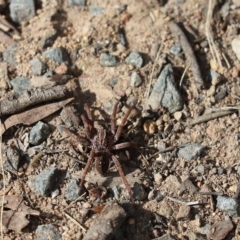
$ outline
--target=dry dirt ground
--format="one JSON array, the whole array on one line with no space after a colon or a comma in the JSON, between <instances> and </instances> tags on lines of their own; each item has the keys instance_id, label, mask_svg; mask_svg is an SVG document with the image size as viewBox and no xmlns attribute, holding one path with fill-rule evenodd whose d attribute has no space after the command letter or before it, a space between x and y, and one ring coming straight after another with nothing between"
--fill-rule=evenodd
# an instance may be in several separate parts
<instances>
[{"instance_id":1,"label":"dry dirt ground","mask_svg":"<svg viewBox=\"0 0 240 240\"><path fill-rule=\"evenodd\" d=\"M226 17L220 10L226 1L219 1L215 6L210 22L210 31L221 59L222 66L212 63L213 58L206 35L207 13L209 9L209 1L179 0L159 1L155 0L129 1L120 0L104 1L97 0L87 1L86 7L68 6L67 1L49 0L36 3L36 16L20 25L16 25L11 20L6 6L1 15L19 30L18 36L11 35L18 46L15 55L16 65L7 64L7 73L10 80L20 76L32 79L34 75L31 69L30 61L35 57L40 58L47 66L47 71L51 70L63 75L69 75L80 87L74 92L77 115L83 114L83 104L88 103L99 126L110 122L110 116L114 100L118 100L121 104L117 114L117 124L124 114L128 102L135 101L139 113L128 122L122 136L128 140L137 142L139 147L130 150L131 161L120 151L118 155L130 184L140 183L147 195L140 201L136 201L134 208L128 211L133 211L124 222L115 239L168 239L166 234L173 239L240 239L239 216L228 216L227 212L217 207L217 193L233 199L238 199L238 188L240 181L239 139L240 134L238 106L240 97L239 84L240 62L231 47L232 40L240 31L240 8L237 1L230 1ZM106 202L117 201L110 192L113 186L124 187L115 167L111 165L107 176L99 176L92 167L86 178L86 182L105 186L110 191L105 200L99 200L87 193L81 199L72 203L64 197L66 186L74 178L79 179L84 165L79 160L86 162L89 152L84 152L67 137L62 137L57 128L62 122L59 111L41 120L51 126L50 136L41 144L42 155L33 169L29 170L29 162L39 151L29 157L28 152L33 146L27 141L32 126L21 124L12 127L5 132L2 138L3 151L12 145L20 142L22 154L16 174L5 172L6 191L5 195L23 195L24 203L33 210L39 211L39 215L26 215L30 223L19 232L12 230L4 229L4 239L36 239L35 233L37 226L51 223L55 225L63 239L82 239L86 233L73 219L80 223L87 230L99 213L94 211L96 206L104 206ZM180 91L184 104L183 109L176 114L170 113L164 108L154 110L147 115L144 106L148 97L148 88L152 89L161 70L168 63L172 64L176 83ZM171 47L179 42L167 27L170 20L180 24L198 60L205 85L199 90L200 100L194 97L194 77L185 56L184 52L175 55L170 52ZM54 166L67 174L56 186L55 194L48 197L41 196L32 191L26 182L50 166ZM197 159L189 161L182 158L174 150L164 153L157 153L162 146L177 148L188 143L196 143L206 147L203 152ZM56 47L65 47L71 59L71 64L67 66L49 59L41 54L47 49ZM211 109L218 111L229 106L234 107L233 112L226 116L191 125L191 120ZM120 64L114 67L102 67L99 58L103 51L118 57ZM140 52L144 60L143 66L139 68L126 64L124 59L133 51ZM55 29L57 33L55 40L46 48L39 47L42 36L50 33ZM131 73L136 70L143 80L139 87L130 86ZM221 80L213 87L209 78L210 68L221 74ZM224 225L230 222L231 227L218 236L214 232L220 224ZM196 190L182 189L186 178L194 185ZM156 125L152 132L143 130L147 120ZM185 202L199 201L199 203L181 210ZM1 42L0 52L4 52L9 44ZM2 100L10 89L1 89ZM121 192L118 202L128 201ZM198 194L199 191L213 193L209 195ZM84 134L84 126L80 123L79 129ZM127 42L124 47L120 34ZM2 122L8 117L3 116ZM116 85L111 85L114 80Z\"/></svg>"}]
</instances>

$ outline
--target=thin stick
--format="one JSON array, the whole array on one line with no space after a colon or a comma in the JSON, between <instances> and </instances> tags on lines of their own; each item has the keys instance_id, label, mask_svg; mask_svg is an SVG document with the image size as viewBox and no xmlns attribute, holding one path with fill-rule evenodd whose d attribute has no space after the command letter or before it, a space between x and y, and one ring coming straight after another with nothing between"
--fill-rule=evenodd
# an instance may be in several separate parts
<instances>
[{"instance_id":1,"label":"thin stick","mask_svg":"<svg viewBox=\"0 0 240 240\"><path fill-rule=\"evenodd\" d=\"M221 196L224 194L220 192L196 192L196 194L205 195L216 195Z\"/></svg>"},{"instance_id":2,"label":"thin stick","mask_svg":"<svg viewBox=\"0 0 240 240\"><path fill-rule=\"evenodd\" d=\"M172 201L179 203L183 205L191 206L192 205L197 205L201 203L198 201L186 202L179 200L178 199L166 196L166 198Z\"/></svg>"},{"instance_id":3,"label":"thin stick","mask_svg":"<svg viewBox=\"0 0 240 240\"><path fill-rule=\"evenodd\" d=\"M202 77L198 63L190 44L189 43L184 33L181 29L175 22L172 21L168 23L168 26L171 32L180 43L187 59L188 63L189 64L190 64L192 72L194 79L195 86L198 90L199 89L203 86L204 82L202 78ZM197 96L196 96L194 97L199 97Z\"/></svg>"},{"instance_id":4,"label":"thin stick","mask_svg":"<svg viewBox=\"0 0 240 240\"><path fill-rule=\"evenodd\" d=\"M188 63L188 64L185 68L180 80L179 86L181 87L182 85L183 80L189 67L190 67L190 63Z\"/></svg>"},{"instance_id":5,"label":"thin stick","mask_svg":"<svg viewBox=\"0 0 240 240\"><path fill-rule=\"evenodd\" d=\"M192 126L200 123L207 122L207 121L222 117L226 116L230 114L234 113L234 111L228 110L228 111L221 110L218 112L212 113L203 115L197 118L193 119L191 123L189 124Z\"/></svg>"},{"instance_id":6,"label":"thin stick","mask_svg":"<svg viewBox=\"0 0 240 240\"><path fill-rule=\"evenodd\" d=\"M216 48L216 46L214 42L211 34L210 31L211 25L210 27L213 11L214 6L213 5L213 1L211 0L209 0L208 10L207 14L206 29L206 34L210 49L213 59L214 57L215 62L218 62L219 66L223 67L222 66L222 65L220 57Z\"/></svg>"},{"instance_id":7,"label":"thin stick","mask_svg":"<svg viewBox=\"0 0 240 240\"><path fill-rule=\"evenodd\" d=\"M85 228L77 221L68 214L65 212L64 211L65 216L73 222L82 229L82 230L87 231L86 228Z\"/></svg>"},{"instance_id":8,"label":"thin stick","mask_svg":"<svg viewBox=\"0 0 240 240\"><path fill-rule=\"evenodd\" d=\"M0 160L2 175L3 179L3 194L6 190L5 181L5 177L3 165L2 152L2 136L0 133ZM3 217L4 203L5 193L2 196L2 203L3 203L1 207L0 222L0 232L1 236L0 234L2 240L3 240ZM2 123L0 118L0 132L1 134Z\"/></svg>"},{"instance_id":9,"label":"thin stick","mask_svg":"<svg viewBox=\"0 0 240 240\"><path fill-rule=\"evenodd\" d=\"M155 58L151 73L150 78L149 85L148 83L147 93L145 101L143 108L143 110L144 112L147 108L147 104L148 98L150 94L150 91L153 78L153 74L155 69L156 63L158 61L155 61L159 58L161 50L162 50L163 44L159 47L159 48L156 58ZM161 65L160 68L162 67Z\"/></svg>"},{"instance_id":10,"label":"thin stick","mask_svg":"<svg viewBox=\"0 0 240 240\"><path fill-rule=\"evenodd\" d=\"M72 202L65 208L62 210L64 211L69 208L76 202L81 199L85 194L86 196L86 192L84 193L75 200Z\"/></svg>"}]
</instances>

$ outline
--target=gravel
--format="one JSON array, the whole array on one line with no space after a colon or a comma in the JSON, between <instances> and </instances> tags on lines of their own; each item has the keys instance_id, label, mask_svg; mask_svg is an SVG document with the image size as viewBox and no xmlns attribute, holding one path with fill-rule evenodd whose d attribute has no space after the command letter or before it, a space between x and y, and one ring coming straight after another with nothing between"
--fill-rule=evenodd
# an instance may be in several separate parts
<instances>
[{"instance_id":1,"label":"gravel","mask_svg":"<svg viewBox=\"0 0 240 240\"><path fill-rule=\"evenodd\" d=\"M30 86L30 79L25 77L18 77L16 78L15 78L11 80L11 84L13 88L14 91L18 93L20 93L25 90L27 90Z\"/></svg>"},{"instance_id":2,"label":"gravel","mask_svg":"<svg viewBox=\"0 0 240 240\"><path fill-rule=\"evenodd\" d=\"M31 67L31 69L34 75L40 76L46 72L47 68L46 64L42 62L39 58L35 58L30 61Z\"/></svg>"},{"instance_id":3,"label":"gravel","mask_svg":"<svg viewBox=\"0 0 240 240\"><path fill-rule=\"evenodd\" d=\"M141 77L140 76L137 72L133 72L131 76L131 80L130 83L131 87L139 87L141 85L142 81Z\"/></svg>"},{"instance_id":4,"label":"gravel","mask_svg":"<svg viewBox=\"0 0 240 240\"><path fill-rule=\"evenodd\" d=\"M59 232L57 227L55 225L51 224L48 224L44 225L39 225L36 230L35 235L35 239L38 240L61 240L62 238Z\"/></svg>"},{"instance_id":5,"label":"gravel","mask_svg":"<svg viewBox=\"0 0 240 240\"><path fill-rule=\"evenodd\" d=\"M230 216L240 216L240 200L238 199L222 196L218 196L217 199L217 208L225 212Z\"/></svg>"},{"instance_id":6,"label":"gravel","mask_svg":"<svg viewBox=\"0 0 240 240\"><path fill-rule=\"evenodd\" d=\"M200 154L204 151L205 147L199 144L194 143L191 143L187 144L183 146L181 146L178 153L179 157L181 157L188 161L190 161L196 159L200 156Z\"/></svg>"},{"instance_id":7,"label":"gravel","mask_svg":"<svg viewBox=\"0 0 240 240\"><path fill-rule=\"evenodd\" d=\"M28 179L28 184L32 191L39 195L48 197L51 193L53 185L57 177L58 173L58 169L54 167L49 167L42 171L40 174L33 178L29 180Z\"/></svg>"},{"instance_id":8,"label":"gravel","mask_svg":"<svg viewBox=\"0 0 240 240\"><path fill-rule=\"evenodd\" d=\"M143 65L143 59L140 53L138 52L131 52L125 60L126 63L129 64L130 64L138 68L141 68Z\"/></svg>"},{"instance_id":9,"label":"gravel","mask_svg":"<svg viewBox=\"0 0 240 240\"><path fill-rule=\"evenodd\" d=\"M70 59L68 54L66 50L62 47L58 47L56 48L51 48L43 52L43 56L47 57L54 60L55 61L59 63L65 62L69 64L70 63Z\"/></svg>"},{"instance_id":10,"label":"gravel","mask_svg":"<svg viewBox=\"0 0 240 240\"><path fill-rule=\"evenodd\" d=\"M106 53L101 53L100 58L100 64L104 67L115 67L119 65L119 61L118 61L117 57L114 56L110 54Z\"/></svg>"},{"instance_id":11,"label":"gravel","mask_svg":"<svg viewBox=\"0 0 240 240\"><path fill-rule=\"evenodd\" d=\"M35 5L34 0L11 0L10 3L10 15L12 20L17 23L20 24L24 21L28 21L35 16Z\"/></svg>"},{"instance_id":12,"label":"gravel","mask_svg":"<svg viewBox=\"0 0 240 240\"><path fill-rule=\"evenodd\" d=\"M38 145L44 141L45 140L46 140L50 132L50 129L48 125L40 121L31 129L29 136L29 143L33 145Z\"/></svg>"},{"instance_id":13,"label":"gravel","mask_svg":"<svg viewBox=\"0 0 240 240\"><path fill-rule=\"evenodd\" d=\"M159 108L163 107L167 108L170 113L173 113L182 109L183 107L183 101L180 93L176 85L175 79L174 78L173 69L171 64L167 64L162 71L158 78L148 99L147 106L149 106L154 110L161 109Z\"/></svg>"},{"instance_id":14,"label":"gravel","mask_svg":"<svg viewBox=\"0 0 240 240\"><path fill-rule=\"evenodd\" d=\"M79 194L79 184L77 180L76 179L72 179L70 183L66 186L66 189L64 195L67 200L72 201L76 200L80 195Z\"/></svg>"}]
</instances>

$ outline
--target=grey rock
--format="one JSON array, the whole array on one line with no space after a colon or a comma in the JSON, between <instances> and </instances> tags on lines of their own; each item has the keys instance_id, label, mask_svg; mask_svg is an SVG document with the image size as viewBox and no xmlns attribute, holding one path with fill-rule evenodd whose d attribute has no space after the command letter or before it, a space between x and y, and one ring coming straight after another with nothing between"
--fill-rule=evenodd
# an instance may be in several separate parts
<instances>
[{"instance_id":1,"label":"grey rock","mask_svg":"<svg viewBox=\"0 0 240 240\"><path fill-rule=\"evenodd\" d=\"M45 225L39 225L36 230L35 235L35 239L38 240L61 240L62 238L60 233L59 233L58 229L55 225L51 224L47 224Z\"/></svg>"},{"instance_id":2,"label":"grey rock","mask_svg":"<svg viewBox=\"0 0 240 240\"><path fill-rule=\"evenodd\" d=\"M66 126L71 127L78 127L79 125L79 120L75 114L76 113L76 109L73 108L75 107L66 106L68 107L63 108L63 109L60 114L62 120Z\"/></svg>"},{"instance_id":3,"label":"grey rock","mask_svg":"<svg viewBox=\"0 0 240 240\"><path fill-rule=\"evenodd\" d=\"M182 109L183 107L183 103L182 98L177 88L174 78L172 65L171 64L167 64L164 69L163 69L156 82L150 95L147 103L149 108L155 110L160 108L163 107L167 108L170 113L173 113Z\"/></svg>"},{"instance_id":4,"label":"grey rock","mask_svg":"<svg viewBox=\"0 0 240 240\"><path fill-rule=\"evenodd\" d=\"M68 6L77 6L82 7L86 6L86 0L68 0Z\"/></svg>"},{"instance_id":5,"label":"grey rock","mask_svg":"<svg viewBox=\"0 0 240 240\"><path fill-rule=\"evenodd\" d=\"M113 87L118 83L118 77L114 77L110 80L109 85Z\"/></svg>"},{"instance_id":6,"label":"grey rock","mask_svg":"<svg viewBox=\"0 0 240 240\"><path fill-rule=\"evenodd\" d=\"M48 47L52 46L54 42L57 37L57 30L55 29L49 29L49 31L45 34L44 35L41 39L39 43L41 48L43 49Z\"/></svg>"},{"instance_id":7,"label":"grey rock","mask_svg":"<svg viewBox=\"0 0 240 240\"><path fill-rule=\"evenodd\" d=\"M240 216L240 201L239 199L231 198L223 196L218 196L217 199L217 208L218 208L223 211L224 211L230 216Z\"/></svg>"},{"instance_id":8,"label":"grey rock","mask_svg":"<svg viewBox=\"0 0 240 240\"><path fill-rule=\"evenodd\" d=\"M110 101L105 102L104 107L103 105L103 110L109 115L111 115L113 110L113 108L116 102L116 100L112 99L108 100Z\"/></svg>"},{"instance_id":9,"label":"grey rock","mask_svg":"<svg viewBox=\"0 0 240 240\"><path fill-rule=\"evenodd\" d=\"M4 163L4 170L9 171L7 172L11 172L15 174L17 173L19 163L20 159L20 154L17 148L13 146L14 147L9 147L7 150L6 157L7 155L6 161Z\"/></svg>"},{"instance_id":10,"label":"grey rock","mask_svg":"<svg viewBox=\"0 0 240 240\"><path fill-rule=\"evenodd\" d=\"M115 199L119 200L120 198L121 191L117 186L113 186L112 189L114 196Z\"/></svg>"},{"instance_id":11,"label":"grey rock","mask_svg":"<svg viewBox=\"0 0 240 240\"><path fill-rule=\"evenodd\" d=\"M35 7L34 0L11 0L10 3L10 13L11 19L15 22L19 24L24 21L28 21L29 20L35 16Z\"/></svg>"},{"instance_id":12,"label":"grey rock","mask_svg":"<svg viewBox=\"0 0 240 240\"><path fill-rule=\"evenodd\" d=\"M227 2L225 2L222 6L220 10L220 13L222 16L224 20L229 14L230 8L230 4L227 0Z\"/></svg>"},{"instance_id":13,"label":"grey rock","mask_svg":"<svg viewBox=\"0 0 240 240\"><path fill-rule=\"evenodd\" d=\"M195 159L200 156L201 152L202 153L205 148L205 147L199 144L194 143L190 143L188 144L187 144L181 147L180 148L178 152L179 157L181 157L188 161L194 160Z\"/></svg>"},{"instance_id":14,"label":"grey rock","mask_svg":"<svg viewBox=\"0 0 240 240\"><path fill-rule=\"evenodd\" d=\"M23 77L18 77L16 78L15 78L11 80L11 84L15 92L20 93L25 90L27 90L30 86L30 79Z\"/></svg>"},{"instance_id":15,"label":"grey rock","mask_svg":"<svg viewBox=\"0 0 240 240\"><path fill-rule=\"evenodd\" d=\"M198 165L196 168L199 173L204 173L205 167L204 169L204 165Z\"/></svg>"},{"instance_id":16,"label":"grey rock","mask_svg":"<svg viewBox=\"0 0 240 240\"><path fill-rule=\"evenodd\" d=\"M119 61L118 61L117 57L114 56L110 54L106 53L101 53L100 56L100 64L104 67L114 67L119 65Z\"/></svg>"},{"instance_id":17,"label":"grey rock","mask_svg":"<svg viewBox=\"0 0 240 240\"><path fill-rule=\"evenodd\" d=\"M237 170L237 174L240 174L240 166L238 166Z\"/></svg>"},{"instance_id":18,"label":"grey rock","mask_svg":"<svg viewBox=\"0 0 240 240\"><path fill-rule=\"evenodd\" d=\"M240 35L239 35L233 39L231 43L233 52L237 55L238 60L240 60Z\"/></svg>"},{"instance_id":19,"label":"grey rock","mask_svg":"<svg viewBox=\"0 0 240 240\"><path fill-rule=\"evenodd\" d=\"M182 48L180 44L175 44L177 45L173 45L170 49L170 53L174 54L175 55L179 54L182 50Z\"/></svg>"},{"instance_id":20,"label":"grey rock","mask_svg":"<svg viewBox=\"0 0 240 240\"><path fill-rule=\"evenodd\" d=\"M29 143L33 145L38 145L44 141L48 136L50 132L49 126L46 124L40 121L31 129L29 139Z\"/></svg>"},{"instance_id":21,"label":"grey rock","mask_svg":"<svg viewBox=\"0 0 240 240\"><path fill-rule=\"evenodd\" d=\"M131 76L130 86L131 85L133 87L139 87L141 85L142 81L141 77L140 76L137 72L134 71Z\"/></svg>"},{"instance_id":22,"label":"grey rock","mask_svg":"<svg viewBox=\"0 0 240 240\"><path fill-rule=\"evenodd\" d=\"M39 58L35 58L30 61L31 67L31 69L33 73L34 74L38 76L40 76L45 73L47 68L46 64L42 62Z\"/></svg>"},{"instance_id":23,"label":"grey rock","mask_svg":"<svg viewBox=\"0 0 240 240\"><path fill-rule=\"evenodd\" d=\"M72 201L76 200L80 195L79 194L79 184L77 180L76 179L72 179L70 183L67 186L65 191L64 196L67 200Z\"/></svg>"},{"instance_id":24,"label":"grey rock","mask_svg":"<svg viewBox=\"0 0 240 240\"><path fill-rule=\"evenodd\" d=\"M105 8L98 6L90 6L89 8L89 12L93 15L102 15L104 13L105 9Z\"/></svg>"},{"instance_id":25,"label":"grey rock","mask_svg":"<svg viewBox=\"0 0 240 240\"><path fill-rule=\"evenodd\" d=\"M130 98L129 96L126 102L126 103L128 106L132 106L137 104L138 98L135 96L130 96Z\"/></svg>"},{"instance_id":26,"label":"grey rock","mask_svg":"<svg viewBox=\"0 0 240 240\"><path fill-rule=\"evenodd\" d=\"M137 200L142 201L147 197L147 194L143 186L140 184L136 182L135 182L132 188L133 193L133 197Z\"/></svg>"},{"instance_id":27,"label":"grey rock","mask_svg":"<svg viewBox=\"0 0 240 240\"><path fill-rule=\"evenodd\" d=\"M218 80L216 79L221 79L222 77L220 74L211 69L210 70L210 79L213 83L214 80L214 82Z\"/></svg>"},{"instance_id":28,"label":"grey rock","mask_svg":"<svg viewBox=\"0 0 240 240\"><path fill-rule=\"evenodd\" d=\"M47 57L54 60L55 61L59 63L65 62L69 64L70 62L69 56L66 50L62 47L58 47L56 48L52 48L47 50L43 52L43 56Z\"/></svg>"},{"instance_id":29,"label":"grey rock","mask_svg":"<svg viewBox=\"0 0 240 240\"><path fill-rule=\"evenodd\" d=\"M28 184L32 191L39 195L44 196L50 196L52 189L54 183L58 174L58 169L54 167L50 167L44 170L38 175L35 178L28 180Z\"/></svg>"},{"instance_id":30,"label":"grey rock","mask_svg":"<svg viewBox=\"0 0 240 240\"><path fill-rule=\"evenodd\" d=\"M11 45L13 46L9 46L3 53L3 58L4 62L6 62L12 65L12 66L16 66L17 62L16 64L15 56L17 51L17 45Z\"/></svg>"},{"instance_id":31,"label":"grey rock","mask_svg":"<svg viewBox=\"0 0 240 240\"><path fill-rule=\"evenodd\" d=\"M126 63L129 64L130 64L138 68L141 68L143 64L143 59L140 53L138 52L131 52L125 60Z\"/></svg>"}]
</instances>

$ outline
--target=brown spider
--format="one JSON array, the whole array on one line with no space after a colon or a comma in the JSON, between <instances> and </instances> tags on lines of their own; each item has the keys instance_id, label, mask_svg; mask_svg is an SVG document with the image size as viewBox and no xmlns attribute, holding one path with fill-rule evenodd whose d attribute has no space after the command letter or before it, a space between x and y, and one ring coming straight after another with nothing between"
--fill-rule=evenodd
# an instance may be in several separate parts
<instances>
[{"instance_id":1,"label":"brown spider","mask_svg":"<svg viewBox=\"0 0 240 240\"><path fill-rule=\"evenodd\" d=\"M113 151L116 150L123 149L128 147L132 147L136 146L136 143L130 142L117 143L119 139L122 132L124 126L134 106L130 107L123 118L116 131L116 115L118 104L117 102L114 106L112 115L111 116L111 125L110 129L95 129L94 124L93 117L89 107L86 103L84 106L84 108L87 114L87 117L82 114L81 118L83 122L87 138L87 139L73 133L66 128L63 128L69 136L74 138L74 139L83 143L91 149L89 158L83 172L80 184L80 189L83 189L84 180L95 157L95 168L100 174L104 174L108 170L109 164L109 159L112 159L115 164L125 186L128 192L132 202L134 202L133 195L129 184L125 176L119 160L114 156Z\"/></svg>"}]
</instances>

